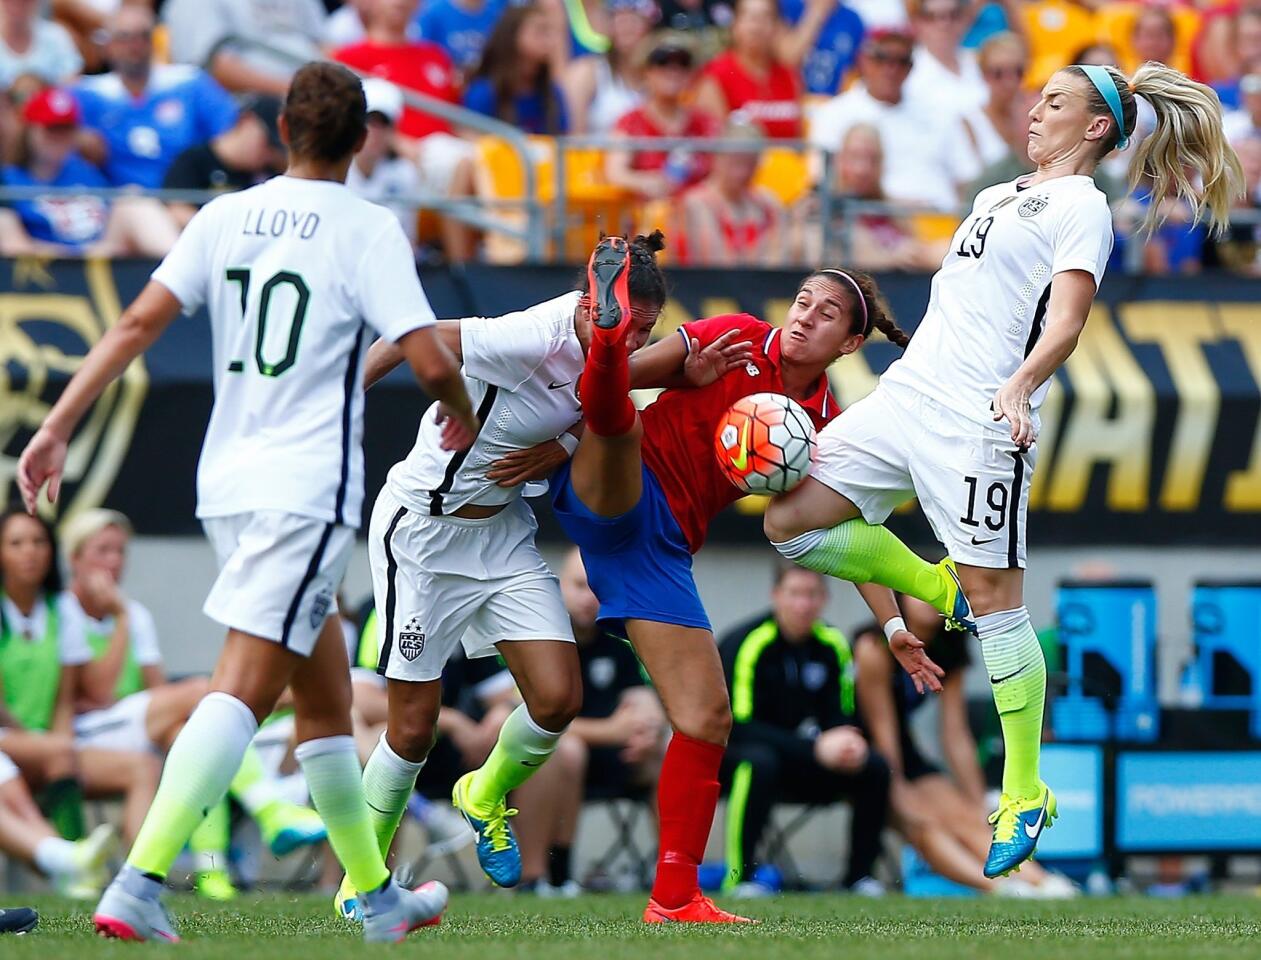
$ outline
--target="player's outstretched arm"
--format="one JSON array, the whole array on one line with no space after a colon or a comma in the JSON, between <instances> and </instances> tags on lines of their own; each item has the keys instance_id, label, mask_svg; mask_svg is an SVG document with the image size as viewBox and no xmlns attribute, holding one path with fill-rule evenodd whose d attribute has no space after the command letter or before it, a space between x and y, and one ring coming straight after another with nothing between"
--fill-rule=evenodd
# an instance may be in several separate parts
<instances>
[{"instance_id":1,"label":"player's outstretched arm","mask_svg":"<svg viewBox=\"0 0 1261 960\"><path fill-rule=\"evenodd\" d=\"M150 281L114 325L90 351L22 454L17 471L18 486L27 510L34 513L41 488L47 483L50 502L57 500L69 440L79 422L107 386L121 375L132 361L148 349L181 311L180 301L161 283Z\"/></svg>"},{"instance_id":2,"label":"player's outstretched arm","mask_svg":"<svg viewBox=\"0 0 1261 960\"><path fill-rule=\"evenodd\" d=\"M391 372L406 359L402 350L397 344L380 337L369 349L365 359L364 390L369 389ZM457 361L462 362L462 353L459 320L438 321L435 327L439 338L455 357Z\"/></svg>"},{"instance_id":3,"label":"player's outstretched arm","mask_svg":"<svg viewBox=\"0 0 1261 960\"><path fill-rule=\"evenodd\" d=\"M443 404L447 414L447 424L443 432L443 446L447 449L467 449L481 428L466 391L458 360L444 343L434 325L410 331L398 341L398 345L422 387L432 398Z\"/></svg>"},{"instance_id":4,"label":"player's outstretched arm","mask_svg":"<svg viewBox=\"0 0 1261 960\"><path fill-rule=\"evenodd\" d=\"M701 387L713 382L730 370L746 365L752 357L753 347L749 340L737 340L743 331L733 329L724 333L702 348L698 340L693 338L686 344L681 336L671 335L632 354L629 362L632 389L683 387Z\"/></svg>"},{"instance_id":5,"label":"player's outstretched arm","mask_svg":"<svg viewBox=\"0 0 1261 960\"><path fill-rule=\"evenodd\" d=\"M994 421L1009 420L1013 443L1026 450L1036 439L1030 400L1033 393L1047 381L1072 353L1085 326L1096 291L1095 278L1085 270L1067 270L1055 275L1052 281L1045 328L1033 350L1013 375L997 392L992 403Z\"/></svg>"},{"instance_id":6,"label":"player's outstretched arm","mask_svg":"<svg viewBox=\"0 0 1261 960\"><path fill-rule=\"evenodd\" d=\"M946 672L925 653L925 644L905 628L893 591L879 584L867 583L854 585L886 632L890 650L901 666L911 677L918 692L923 693L925 689L934 692L941 692L941 678ZM889 633L891 626L896 628Z\"/></svg>"}]
</instances>

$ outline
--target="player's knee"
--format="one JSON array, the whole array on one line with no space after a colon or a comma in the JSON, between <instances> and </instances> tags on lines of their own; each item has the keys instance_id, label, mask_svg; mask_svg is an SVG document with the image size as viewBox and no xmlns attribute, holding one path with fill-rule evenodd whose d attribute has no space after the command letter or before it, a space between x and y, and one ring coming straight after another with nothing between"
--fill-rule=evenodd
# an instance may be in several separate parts
<instances>
[{"instance_id":1,"label":"player's knee","mask_svg":"<svg viewBox=\"0 0 1261 960\"><path fill-rule=\"evenodd\" d=\"M534 692L527 706L532 720L543 729L555 732L563 731L577 715L581 708L583 693L580 680L576 683L567 683L563 679Z\"/></svg>"},{"instance_id":2,"label":"player's knee","mask_svg":"<svg viewBox=\"0 0 1261 960\"><path fill-rule=\"evenodd\" d=\"M781 543L792 539L805 531L800 529L793 508L781 498L772 498L768 503L764 516L763 526L765 535L771 543Z\"/></svg>"},{"instance_id":3,"label":"player's knee","mask_svg":"<svg viewBox=\"0 0 1261 960\"><path fill-rule=\"evenodd\" d=\"M74 777L77 769L77 760L73 742L69 737L58 735L49 735L42 747L42 772L44 781L50 783Z\"/></svg>"},{"instance_id":4,"label":"player's knee","mask_svg":"<svg viewBox=\"0 0 1261 960\"><path fill-rule=\"evenodd\" d=\"M725 697L705 703L692 704L681 716L673 718L674 728L680 733L697 740L722 745L727 743L732 727L732 717L729 704Z\"/></svg>"},{"instance_id":5,"label":"player's knee","mask_svg":"<svg viewBox=\"0 0 1261 960\"><path fill-rule=\"evenodd\" d=\"M386 736L387 743L396 754L409 762L418 763L426 759L436 740L437 732L436 718L424 715L414 714L401 719L391 719Z\"/></svg>"}]
</instances>

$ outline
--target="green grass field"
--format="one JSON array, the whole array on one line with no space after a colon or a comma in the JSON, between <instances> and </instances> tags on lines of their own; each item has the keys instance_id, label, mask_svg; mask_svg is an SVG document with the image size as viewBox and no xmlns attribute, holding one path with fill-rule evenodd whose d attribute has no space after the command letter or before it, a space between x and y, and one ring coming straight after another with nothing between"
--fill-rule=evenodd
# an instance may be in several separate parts
<instances>
[{"instance_id":1,"label":"green grass field","mask_svg":"<svg viewBox=\"0 0 1261 960\"><path fill-rule=\"evenodd\" d=\"M457 895L442 927L414 934L404 946L366 948L330 910L327 898L302 895L247 898L228 906L210 906L188 895L171 898L185 941L174 954L182 960L295 958L333 960L394 951L428 960L579 960L673 960L780 957L796 960L952 960L1040 960L1046 958L1147 960L1261 956L1261 898L1210 897L1179 900L1107 899L1059 903L891 898L876 902L836 896L789 896L745 906L764 922L756 928L645 927L637 921L643 899L629 896L589 896L570 903L497 895ZM93 937L86 908L50 898L35 898L43 917L38 931L25 937L0 939L0 957L81 960L135 956L162 949L101 941Z\"/></svg>"}]
</instances>

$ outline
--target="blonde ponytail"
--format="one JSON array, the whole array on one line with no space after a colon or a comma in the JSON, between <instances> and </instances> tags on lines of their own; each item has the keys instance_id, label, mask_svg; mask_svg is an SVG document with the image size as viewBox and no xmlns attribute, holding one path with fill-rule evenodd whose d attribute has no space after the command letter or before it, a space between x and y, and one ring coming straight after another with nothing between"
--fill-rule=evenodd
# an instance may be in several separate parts
<instances>
[{"instance_id":1,"label":"blonde ponytail","mask_svg":"<svg viewBox=\"0 0 1261 960\"><path fill-rule=\"evenodd\" d=\"M1221 106L1215 91L1162 64L1148 61L1137 70L1129 84L1131 92L1149 101L1156 115L1155 130L1138 146L1131 168L1131 187L1149 182L1151 198L1143 229L1155 230L1168 216L1161 211L1167 200L1178 198L1193 205L1197 219L1206 219L1213 234L1224 233L1233 201L1243 193L1244 177L1240 161L1224 135Z\"/></svg>"}]
</instances>

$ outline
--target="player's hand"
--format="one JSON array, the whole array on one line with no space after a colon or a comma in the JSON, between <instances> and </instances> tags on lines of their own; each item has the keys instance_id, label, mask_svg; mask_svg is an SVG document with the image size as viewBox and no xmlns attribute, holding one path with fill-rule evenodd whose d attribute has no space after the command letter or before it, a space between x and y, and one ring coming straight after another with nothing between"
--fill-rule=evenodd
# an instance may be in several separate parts
<instances>
[{"instance_id":1,"label":"player's hand","mask_svg":"<svg viewBox=\"0 0 1261 960\"><path fill-rule=\"evenodd\" d=\"M41 427L25 448L20 458L17 471L17 482L23 502L28 512L35 514L40 492L47 483L49 501L55 503L58 499L69 441L56 435L46 427Z\"/></svg>"},{"instance_id":2,"label":"player's hand","mask_svg":"<svg viewBox=\"0 0 1261 960\"><path fill-rule=\"evenodd\" d=\"M918 693L922 694L926 691L940 692L942 688L941 679L946 672L927 655L924 642L907 630L897 630L889 641L889 648L898 662L911 677Z\"/></svg>"},{"instance_id":3,"label":"player's hand","mask_svg":"<svg viewBox=\"0 0 1261 960\"><path fill-rule=\"evenodd\" d=\"M856 727L845 725L822 731L814 741L814 752L816 760L827 769L840 772L852 772L861 768L866 761L868 754L868 745L866 740Z\"/></svg>"},{"instance_id":4,"label":"player's hand","mask_svg":"<svg viewBox=\"0 0 1261 960\"><path fill-rule=\"evenodd\" d=\"M480 429L480 424L475 413L471 411L459 416L444 403L439 404L435 422L442 427L440 445L445 450L465 450L472 444Z\"/></svg>"},{"instance_id":5,"label":"player's hand","mask_svg":"<svg viewBox=\"0 0 1261 960\"><path fill-rule=\"evenodd\" d=\"M569 454L557 440L549 440L530 448L510 452L490 465L486 477L503 487L512 487L531 481L548 479L552 473L569 459Z\"/></svg>"},{"instance_id":6,"label":"player's hand","mask_svg":"<svg viewBox=\"0 0 1261 960\"><path fill-rule=\"evenodd\" d=\"M83 575L82 580L89 604L94 610L98 610L109 616L118 617L126 614L125 598L113 576L102 570L88 570Z\"/></svg>"},{"instance_id":7,"label":"player's hand","mask_svg":"<svg viewBox=\"0 0 1261 960\"><path fill-rule=\"evenodd\" d=\"M690 348L684 363L684 376L692 387L703 387L713 382L731 370L745 365L753 358L753 343L747 340L736 342L735 338L741 334L739 330L729 330L702 349L697 338L690 339Z\"/></svg>"},{"instance_id":8,"label":"player's hand","mask_svg":"<svg viewBox=\"0 0 1261 960\"><path fill-rule=\"evenodd\" d=\"M1030 392L1023 387L1009 380L996 393L992 401L993 417L995 422L1006 420L1011 424L1011 439L1021 451L1027 451L1036 440L1036 430L1031 409Z\"/></svg>"}]
</instances>

